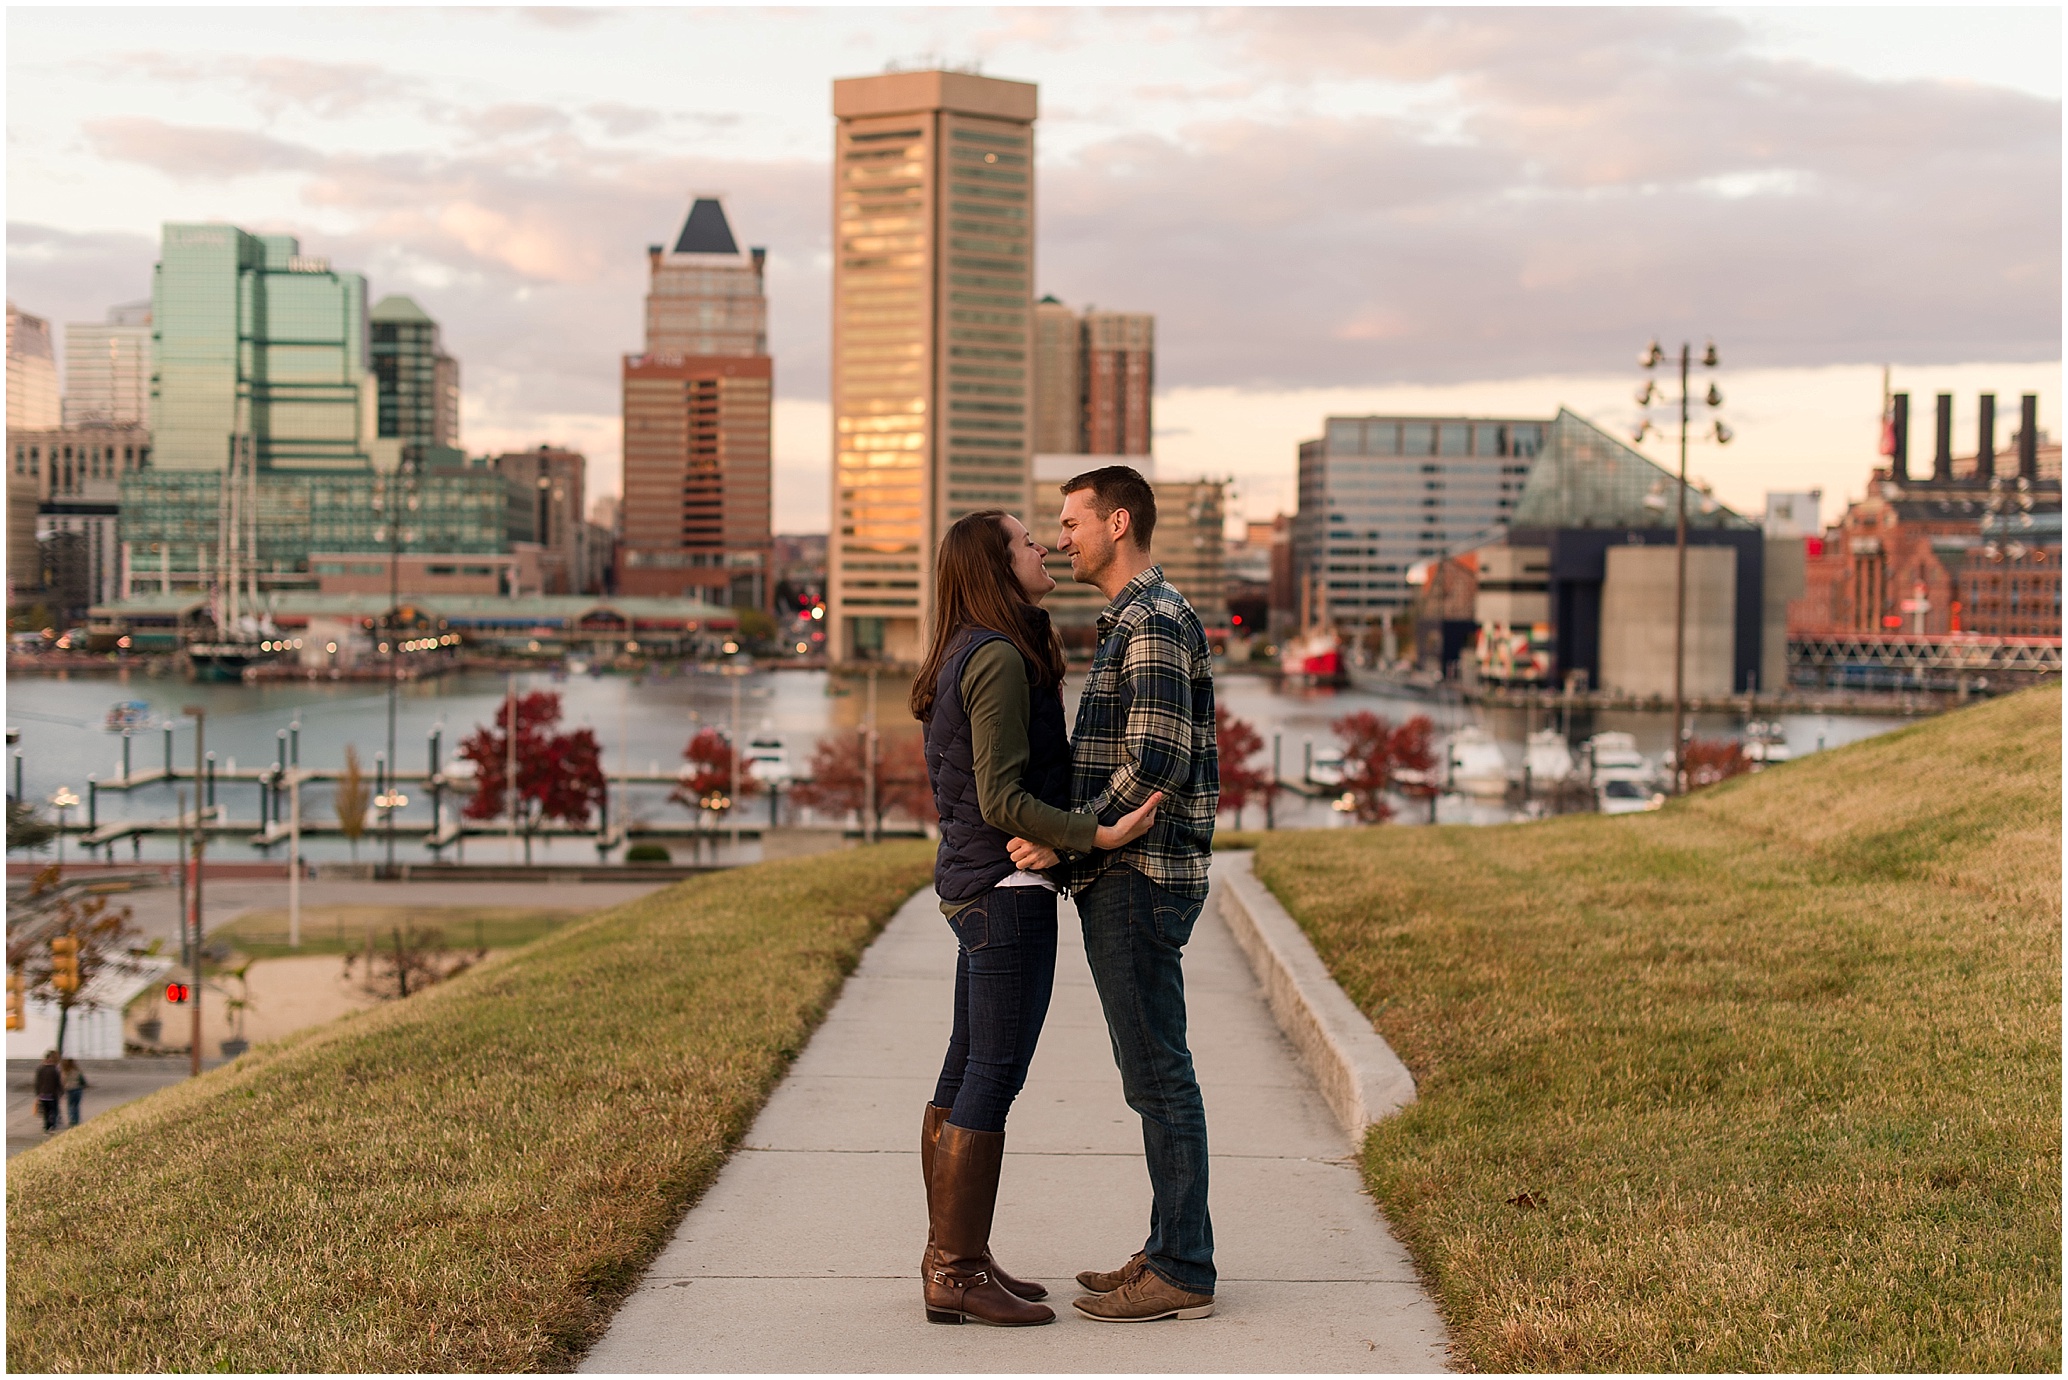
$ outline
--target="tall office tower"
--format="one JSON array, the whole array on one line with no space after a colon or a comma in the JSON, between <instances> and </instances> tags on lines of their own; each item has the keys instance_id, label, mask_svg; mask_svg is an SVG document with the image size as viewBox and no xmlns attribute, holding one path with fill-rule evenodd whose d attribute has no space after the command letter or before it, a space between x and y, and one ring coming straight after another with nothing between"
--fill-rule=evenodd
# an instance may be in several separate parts
<instances>
[{"instance_id":1,"label":"tall office tower","mask_svg":"<svg viewBox=\"0 0 2068 1380\"><path fill-rule=\"evenodd\" d=\"M586 538L584 511L585 457L579 452L542 445L533 450L501 454L490 463L509 485L510 517L509 527L513 541L533 543L540 547L541 592L549 594L587 593Z\"/></svg>"},{"instance_id":2,"label":"tall office tower","mask_svg":"<svg viewBox=\"0 0 2068 1380\"><path fill-rule=\"evenodd\" d=\"M871 658L913 663L922 656L934 553L946 526L971 510L1022 505L1028 493L1031 407L1034 85L936 69L835 81L833 398L834 454L829 579L829 653L836 661Z\"/></svg>"},{"instance_id":3,"label":"tall office tower","mask_svg":"<svg viewBox=\"0 0 2068 1380\"><path fill-rule=\"evenodd\" d=\"M1146 455L1151 452L1154 315L1087 310L1083 319L1083 383L1085 450L1095 454Z\"/></svg>"},{"instance_id":4,"label":"tall office tower","mask_svg":"<svg viewBox=\"0 0 2068 1380\"><path fill-rule=\"evenodd\" d=\"M151 307L147 301L113 307L103 323L73 323L68 325L64 378L63 417L65 426L150 425Z\"/></svg>"},{"instance_id":5,"label":"tall office tower","mask_svg":"<svg viewBox=\"0 0 2068 1380\"><path fill-rule=\"evenodd\" d=\"M49 325L45 319L19 311L11 301L7 303L7 404L6 423L8 430L43 430L60 426L61 415L57 367Z\"/></svg>"},{"instance_id":6,"label":"tall office tower","mask_svg":"<svg viewBox=\"0 0 2068 1380\"><path fill-rule=\"evenodd\" d=\"M162 471L221 472L235 443L248 448L258 471L368 469L376 438L376 400L367 358L366 285L362 275L333 271L325 258L303 255L295 238L281 235L254 236L226 224L166 224L153 280L153 381L154 467Z\"/></svg>"},{"instance_id":7,"label":"tall office tower","mask_svg":"<svg viewBox=\"0 0 2068 1380\"><path fill-rule=\"evenodd\" d=\"M463 459L457 448L458 363L442 351L439 325L412 298L400 295L386 296L369 311L370 360L377 394L377 455L384 469L406 458L420 464L459 464Z\"/></svg>"},{"instance_id":8,"label":"tall office tower","mask_svg":"<svg viewBox=\"0 0 2068 1380\"><path fill-rule=\"evenodd\" d=\"M1411 604L1408 569L1492 538L1515 506L1551 424L1548 420L1378 416L1327 418L1322 438L1299 445L1298 510L1294 526L1294 577L1302 589L1318 577L1321 595L1308 612L1315 621L1351 627L1382 621Z\"/></svg>"},{"instance_id":9,"label":"tall office tower","mask_svg":"<svg viewBox=\"0 0 2068 1380\"><path fill-rule=\"evenodd\" d=\"M1050 294L1035 305L1034 404L1034 454L1081 454L1085 452L1083 393L1083 323L1072 309Z\"/></svg>"},{"instance_id":10,"label":"tall office tower","mask_svg":"<svg viewBox=\"0 0 2068 1380\"><path fill-rule=\"evenodd\" d=\"M772 363L766 351L765 250L740 251L718 199L697 197L672 249L650 245L645 352L623 359L624 502L617 556L617 591L629 595L696 598L724 606L770 606Z\"/></svg>"}]
</instances>

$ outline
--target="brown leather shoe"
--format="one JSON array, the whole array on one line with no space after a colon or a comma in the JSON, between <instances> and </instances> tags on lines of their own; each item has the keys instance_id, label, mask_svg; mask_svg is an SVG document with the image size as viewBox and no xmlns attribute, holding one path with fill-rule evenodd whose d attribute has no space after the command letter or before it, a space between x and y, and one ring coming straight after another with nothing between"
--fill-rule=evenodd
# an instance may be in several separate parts
<instances>
[{"instance_id":1,"label":"brown leather shoe","mask_svg":"<svg viewBox=\"0 0 2068 1380\"><path fill-rule=\"evenodd\" d=\"M974 1131L944 1123L935 1151L930 1213L934 1242L933 1262L924 1280L925 1313L930 1322L952 1324L972 1321L997 1326L1028 1326L1052 1322L1056 1314L1047 1306L1025 1300L1006 1290L988 1265L988 1239L993 1220L1005 1135Z\"/></svg>"},{"instance_id":2,"label":"brown leather shoe","mask_svg":"<svg viewBox=\"0 0 2068 1380\"><path fill-rule=\"evenodd\" d=\"M936 1145L951 1110L928 1102L923 1117L920 1151L923 1180L930 1198ZM1036 1300L1045 1298L1049 1292L1045 1286L1037 1282L1020 1280L1010 1274L991 1256L987 1256L986 1266L1005 1289L1023 1299ZM934 1241L930 1224L928 1240L922 1258L922 1279L931 1272L934 1262Z\"/></svg>"},{"instance_id":3,"label":"brown leather shoe","mask_svg":"<svg viewBox=\"0 0 2068 1380\"><path fill-rule=\"evenodd\" d=\"M1211 1316L1214 1304L1213 1295L1185 1291L1165 1280L1153 1270L1145 1267L1109 1293L1075 1300L1075 1307L1086 1316L1095 1320L1114 1322L1141 1322L1167 1318L1196 1319Z\"/></svg>"},{"instance_id":4,"label":"brown leather shoe","mask_svg":"<svg viewBox=\"0 0 2068 1380\"><path fill-rule=\"evenodd\" d=\"M1085 1271L1077 1273L1076 1280L1081 1287L1094 1294L1109 1293L1131 1278L1145 1266L1146 1258L1145 1253L1137 1252L1121 1267L1112 1271Z\"/></svg>"}]
</instances>

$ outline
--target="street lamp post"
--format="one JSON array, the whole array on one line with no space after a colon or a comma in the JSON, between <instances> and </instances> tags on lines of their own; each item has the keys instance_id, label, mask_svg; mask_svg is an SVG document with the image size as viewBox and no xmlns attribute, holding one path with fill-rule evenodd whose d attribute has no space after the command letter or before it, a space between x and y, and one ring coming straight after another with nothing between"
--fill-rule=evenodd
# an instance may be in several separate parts
<instances>
[{"instance_id":1,"label":"street lamp post","mask_svg":"<svg viewBox=\"0 0 2068 1380\"><path fill-rule=\"evenodd\" d=\"M398 626L399 600L399 562L402 546L416 535L404 527L405 514L415 510L419 503L414 484L417 462L413 446L405 454L396 471L389 475L374 498L378 510L383 510L385 532L377 529L376 540L385 535L389 547L390 601L384 620L387 637L387 762L392 773L396 759L396 729L401 647ZM386 816L385 872L392 876L395 864L395 820L391 809ZM399 481L402 492L394 492Z\"/></svg>"},{"instance_id":2,"label":"street lamp post","mask_svg":"<svg viewBox=\"0 0 2068 1380\"><path fill-rule=\"evenodd\" d=\"M1676 513L1676 590L1673 666L1673 716L1672 739L1673 789L1676 794L1685 792L1684 733L1685 707L1685 654L1687 535L1687 460L1691 414L1690 373L1694 359L1690 342L1683 342L1679 355L1678 491ZM1640 356L1640 363L1648 373L1667 358L1655 339ZM1636 398L1641 408L1661 400L1653 380L1649 376ZM1715 369L1720 361L1713 340L1707 344L1700 362L1705 368ZM1727 444L1732 434L1720 418L1714 421L1712 435L1719 444ZM1720 407L1724 398L1712 380L1704 400L1711 409ZM1647 416L1637 424L1635 439L1641 442L1649 432L1656 430Z\"/></svg>"},{"instance_id":3,"label":"street lamp post","mask_svg":"<svg viewBox=\"0 0 2068 1380\"><path fill-rule=\"evenodd\" d=\"M62 869L64 858L63 847L67 813L70 809L78 806L80 799L69 787L60 786L50 797L50 803L58 814L57 843L57 866Z\"/></svg>"},{"instance_id":4,"label":"street lamp post","mask_svg":"<svg viewBox=\"0 0 2068 1380\"><path fill-rule=\"evenodd\" d=\"M192 969L190 1074L199 1077L202 1062L203 866L205 852L207 807L201 794L205 755L205 729L206 707L199 705L187 705L182 707L182 715L194 718L196 731L195 760L195 828L193 838L192 883L188 893L191 910L191 962Z\"/></svg>"}]
</instances>

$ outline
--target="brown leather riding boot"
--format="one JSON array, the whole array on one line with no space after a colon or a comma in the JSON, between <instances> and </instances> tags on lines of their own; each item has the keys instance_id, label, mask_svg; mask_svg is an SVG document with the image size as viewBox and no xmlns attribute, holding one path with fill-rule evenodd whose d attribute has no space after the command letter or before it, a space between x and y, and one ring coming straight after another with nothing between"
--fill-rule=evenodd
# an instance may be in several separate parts
<instances>
[{"instance_id":1,"label":"brown leather riding boot","mask_svg":"<svg viewBox=\"0 0 2068 1380\"><path fill-rule=\"evenodd\" d=\"M925 1311L929 1322L955 1324L971 1321L997 1326L1026 1326L1052 1322L1056 1314L1047 1306L1025 1300L1004 1289L988 1262L988 1240L994 1213L1005 1135L973 1131L949 1123L943 1125L935 1150L933 1179L929 1196L934 1247L932 1264L924 1280Z\"/></svg>"},{"instance_id":2,"label":"brown leather riding boot","mask_svg":"<svg viewBox=\"0 0 2068 1380\"><path fill-rule=\"evenodd\" d=\"M920 1150L923 1179L930 1197L936 1145L951 1109L928 1102L923 1118ZM992 1257L987 1259L987 1266L1000 1284L1010 1292L1023 1299L1038 1300L1046 1297L1049 1291L1041 1283L1020 1280L1010 1274ZM934 1256L934 1241L930 1226L928 1239L922 1258L922 1279L932 1270Z\"/></svg>"}]
</instances>

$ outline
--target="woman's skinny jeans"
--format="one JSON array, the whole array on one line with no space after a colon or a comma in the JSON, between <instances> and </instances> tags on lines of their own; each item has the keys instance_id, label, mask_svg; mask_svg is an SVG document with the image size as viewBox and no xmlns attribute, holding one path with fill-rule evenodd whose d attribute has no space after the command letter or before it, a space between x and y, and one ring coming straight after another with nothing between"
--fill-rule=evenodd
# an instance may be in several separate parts
<instances>
[{"instance_id":1,"label":"woman's skinny jeans","mask_svg":"<svg viewBox=\"0 0 2068 1380\"><path fill-rule=\"evenodd\" d=\"M1057 894L1039 886L994 887L947 920L958 941L953 1031L932 1103L951 1108L948 1122L968 1130L1003 1133L1011 1104L1024 1083L1052 997L1057 949Z\"/></svg>"}]
</instances>

